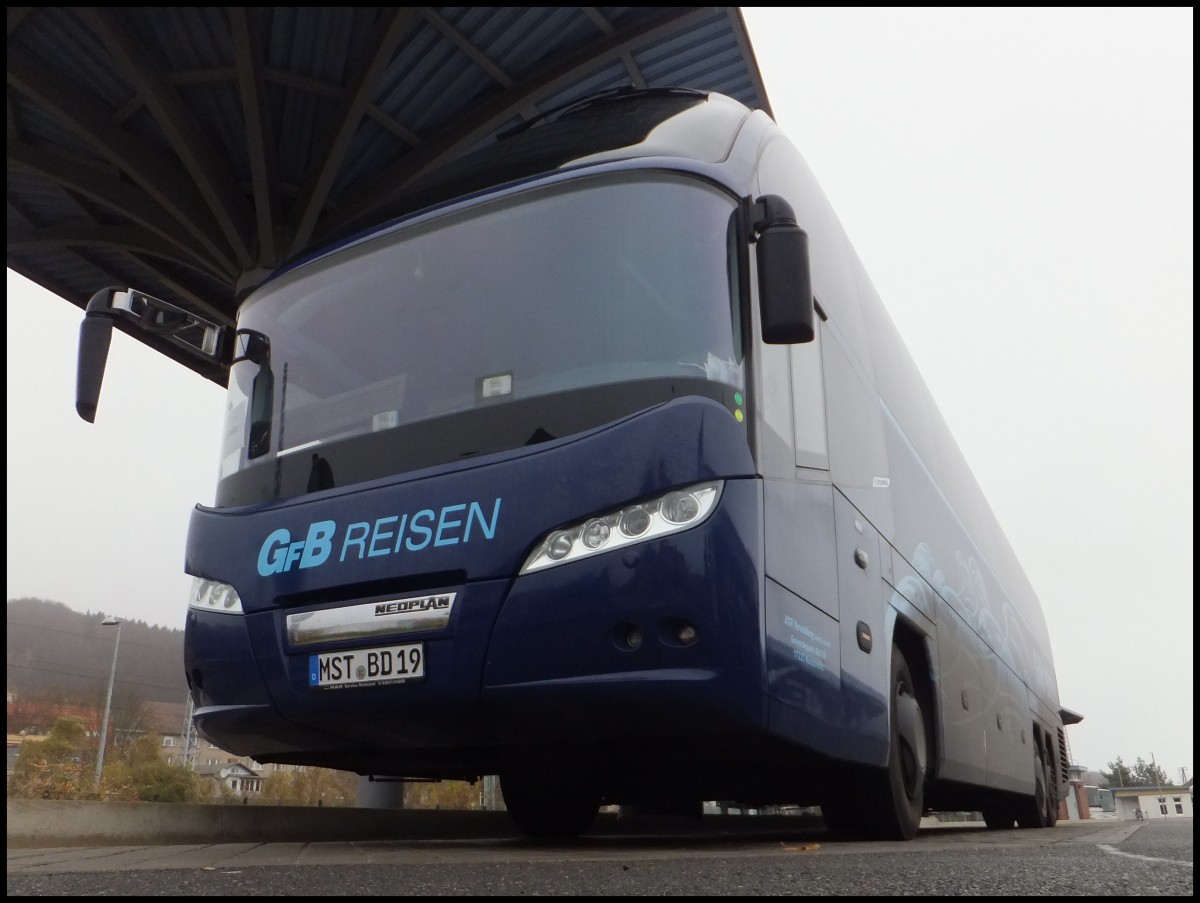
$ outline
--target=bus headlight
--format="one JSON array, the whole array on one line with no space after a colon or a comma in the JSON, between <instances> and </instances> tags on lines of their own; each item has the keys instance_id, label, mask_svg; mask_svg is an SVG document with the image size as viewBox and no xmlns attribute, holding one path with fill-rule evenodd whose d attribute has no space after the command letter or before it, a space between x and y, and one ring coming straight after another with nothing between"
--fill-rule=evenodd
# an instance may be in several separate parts
<instances>
[{"instance_id":1,"label":"bus headlight","mask_svg":"<svg viewBox=\"0 0 1200 903\"><path fill-rule=\"evenodd\" d=\"M194 610L217 613L242 614L243 610L240 598L234 587L228 584L202 578L194 578L192 591L188 603L189 608Z\"/></svg>"},{"instance_id":2,"label":"bus headlight","mask_svg":"<svg viewBox=\"0 0 1200 903\"><path fill-rule=\"evenodd\" d=\"M519 572L525 574L689 529L701 523L715 510L723 485L723 481L713 481L671 491L659 497L629 505L621 509L590 518L577 524L552 531L540 541Z\"/></svg>"}]
</instances>

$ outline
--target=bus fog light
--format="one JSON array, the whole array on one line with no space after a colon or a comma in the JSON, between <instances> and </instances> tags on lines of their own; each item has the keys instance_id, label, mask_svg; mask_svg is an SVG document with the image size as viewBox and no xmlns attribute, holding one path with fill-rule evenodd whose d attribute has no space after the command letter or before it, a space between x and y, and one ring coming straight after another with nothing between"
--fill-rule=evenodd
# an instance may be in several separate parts
<instances>
[{"instance_id":1,"label":"bus fog light","mask_svg":"<svg viewBox=\"0 0 1200 903\"><path fill-rule=\"evenodd\" d=\"M640 631L636 628L632 628L628 632L625 639L629 649L634 650L638 649L642 643L642 636Z\"/></svg>"},{"instance_id":2,"label":"bus fog light","mask_svg":"<svg viewBox=\"0 0 1200 903\"><path fill-rule=\"evenodd\" d=\"M188 602L188 607L193 610L217 613L239 614L243 613L240 597L233 586L222 582L201 578L194 578L192 592Z\"/></svg>"},{"instance_id":3,"label":"bus fog light","mask_svg":"<svg viewBox=\"0 0 1200 903\"><path fill-rule=\"evenodd\" d=\"M694 643L697 638L697 632L694 626L690 624L681 624L676 631L676 637L679 643L686 646Z\"/></svg>"}]
</instances>

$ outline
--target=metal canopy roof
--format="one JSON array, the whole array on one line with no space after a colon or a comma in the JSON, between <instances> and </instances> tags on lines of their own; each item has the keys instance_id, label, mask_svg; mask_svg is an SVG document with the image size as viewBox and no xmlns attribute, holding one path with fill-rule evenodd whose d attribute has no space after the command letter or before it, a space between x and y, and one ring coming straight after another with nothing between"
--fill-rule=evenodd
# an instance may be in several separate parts
<instances>
[{"instance_id":1,"label":"metal canopy roof","mask_svg":"<svg viewBox=\"0 0 1200 903\"><path fill-rule=\"evenodd\" d=\"M770 110L739 8L122 7L114 8L8 7L8 267L82 308L95 291L109 285L131 286L223 323L233 323L237 301L266 275L345 225L373 215L436 164L474 148L509 126L587 94L622 85L691 87L727 94L754 108ZM154 347L223 385L226 375L159 344Z\"/></svg>"}]
</instances>

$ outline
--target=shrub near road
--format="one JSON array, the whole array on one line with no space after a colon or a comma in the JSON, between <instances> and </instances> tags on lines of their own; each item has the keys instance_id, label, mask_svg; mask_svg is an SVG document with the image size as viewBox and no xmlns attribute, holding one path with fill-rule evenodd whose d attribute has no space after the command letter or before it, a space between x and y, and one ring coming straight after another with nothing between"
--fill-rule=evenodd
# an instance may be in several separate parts
<instances>
[{"instance_id":1,"label":"shrub near road","mask_svg":"<svg viewBox=\"0 0 1200 903\"><path fill-rule=\"evenodd\" d=\"M6 794L11 798L59 800L106 800L172 802L207 802L213 799L212 785L186 767L168 764L161 756L156 735L144 735L115 753L106 765L99 790L95 785L95 739L89 738L82 723L69 719L59 719L45 740L23 742Z\"/></svg>"}]
</instances>

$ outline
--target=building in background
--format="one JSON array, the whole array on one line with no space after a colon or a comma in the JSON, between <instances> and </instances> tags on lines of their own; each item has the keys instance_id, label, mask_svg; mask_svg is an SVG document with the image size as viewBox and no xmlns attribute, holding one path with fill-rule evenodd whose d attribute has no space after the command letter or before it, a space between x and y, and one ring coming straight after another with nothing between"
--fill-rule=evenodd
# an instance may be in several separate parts
<instances>
[{"instance_id":1,"label":"building in background","mask_svg":"<svg viewBox=\"0 0 1200 903\"><path fill-rule=\"evenodd\" d=\"M234 795L248 801L261 795L264 780L259 772L240 762L234 762L225 764L202 765L195 769L198 774L208 777L218 782Z\"/></svg>"},{"instance_id":2,"label":"building in background","mask_svg":"<svg viewBox=\"0 0 1200 903\"><path fill-rule=\"evenodd\" d=\"M1124 820L1193 817L1192 786L1177 786L1117 788L1112 790L1118 816Z\"/></svg>"}]
</instances>

